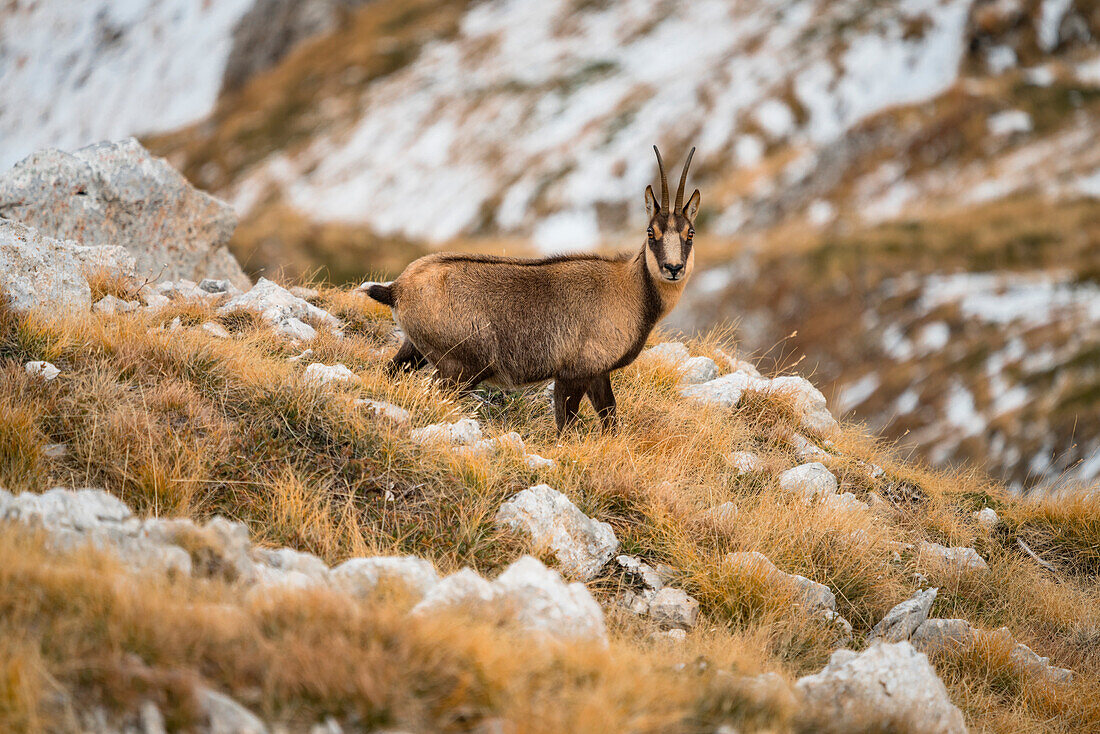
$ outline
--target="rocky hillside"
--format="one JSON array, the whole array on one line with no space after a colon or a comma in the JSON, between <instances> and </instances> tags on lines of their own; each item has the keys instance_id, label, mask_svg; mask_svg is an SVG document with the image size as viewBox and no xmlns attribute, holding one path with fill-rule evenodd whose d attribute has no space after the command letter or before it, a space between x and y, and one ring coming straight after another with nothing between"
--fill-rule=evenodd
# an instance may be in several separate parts
<instances>
[{"instance_id":1,"label":"rocky hillside","mask_svg":"<svg viewBox=\"0 0 1100 734\"><path fill-rule=\"evenodd\" d=\"M99 228L135 233L166 224L162 210L134 195L124 207L100 200L83 242L0 218L0 523L0 728L12 731L387 732L1090 731L1100 727L1100 493L1024 500L970 473L943 473L912 464L856 426L836 420L824 395L798 374L764 374L717 338L667 342L660 334L635 363L614 376L622 427L606 436L589 410L575 430L558 437L546 391L447 393L425 373L385 376L395 334L390 312L352 289L233 279L141 276L138 263L157 254L161 239L119 236L115 245L93 244ZM154 190L164 166L130 142L98 146L73 156L130 192ZM175 209L194 249L219 247L218 208ZM66 212L74 195L64 176L43 193L26 170L25 212ZM181 184L175 194L188 202L197 194Z\"/></svg>"},{"instance_id":2,"label":"rocky hillside","mask_svg":"<svg viewBox=\"0 0 1100 734\"><path fill-rule=\"evenodd\" d=\"M39 1L0 7L0 169L47 145L71 151L102 139L135 134L202 188L228 199L243 220L229 245L250 273L302 279L320 271L335 284L391 274L433 247L517 253L634 245L641 226L641 191L655 176L648 146L657 141L671 159L698 145L694 179L703 190L699 245L702 271L674 325L695 333L734 322L740 347L777 368L799 363L844 410L939 465L977 463L1018 490L1094 481L1100 474L1096 378L1095 252L1100 90L1100 11L1088 0L924 0L899 4L852 0L621 2L270 0L144 0L128 3Z\"/></svg>"}]
</instances>

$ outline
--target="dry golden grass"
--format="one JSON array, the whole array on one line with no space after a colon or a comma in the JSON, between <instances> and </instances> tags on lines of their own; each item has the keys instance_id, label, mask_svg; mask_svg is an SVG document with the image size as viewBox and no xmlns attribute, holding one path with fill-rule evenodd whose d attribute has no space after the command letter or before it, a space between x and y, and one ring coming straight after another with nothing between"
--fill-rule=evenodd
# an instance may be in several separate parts
<instances>
[{"instance_id":1,"label":"dry golden grass","mask_svg":"<svg viewBox=\"0 0 1100 734\"><path fill-rule=\"evenodd\" d=\"M1056 689L1012 678L1003 656L979 650L938 661L951 693L977 730L1081 732L1100 725L1100 585L1097 580L1095 503L1032 503L1010 497L975 474L946 474L908 463L852 425L836 438L834 470L845 490L866 501L873 490L893 505L889 513L839 512L806 504L778 489L777 473L800 463L788 441L796 417L781 397L748 399L735 410L700 409L679 399L673 369L640 363L613 376L622 416L618 434L606 436L588 407L577 429L558 438L547 399L539 388L516 394L487 389L465 399L441 390L425 372L387 379L382 364L391 345L389 311L352 292L322 288L315 302L347 320L345 339L321 328L312 360L348 365L361 383L320 388L302 381L305 364L287 361L297 351L248 314L219 314L215 303L172 306L163 312L65 319L0 313L0 480L11 490L40 490L55 484L105 487L141 513L205 518L217 513L245 522L260 542L315 552L331 564L356 554L411 553L430 559L445 573L467 564L490 576L525 551L524 541L494 528L493 516L505 497L543 481L568 495L584 512L612 524L626 552L676 569L676 582L702 603L701 621L681 648L653 641L648 621L609 611L611 647L525 645L518 656L506 630L486 621L412 622L398 597L358 610L321 591L290 607L247 601L221 579L120 583L110 561L84 554L48 562L35 538L8 531L0 537L0 660L0 716L13 729L40 730L58 720L56 692L124 709L144 694L164 704L178 723L195 714L185 692L196 678L232 693L267 718L303 723L329 714L374 725L464 732L485 718L504 716L520 724L520 731L710 731L725 721L742 729L814 730L797 719L786 691L757 700L739 675L775 670L790 678L820 669L836 642L836 632L800 614L789 596L724 561L730 551L760 550L780 568L829 585L860 641L888 609L916 591L918 569L942 588L932 615L963 618L986 630L1007 625L1018 639L1076 673L1074 684ZM557 460L556 468L534 472L516 455L459 457L442 448L418 448L402 430L354 407L357 396L387 400L410 410L413 425L477 416L489 436L517 429L532 451ZM964 578L921 567L908 551L896 562L887 541L975 545L992 567L983 578ZM64 374L49 384L27 377L21 365L31 359L50 359ZM737 450L753 450L766 467L760 474L738 475L727 456ZM970 513L993 505L1006 521L996 533L981 532ZM1052 576L1017 549L1015 537L1025 538L1060 569ZM622 582L610 571L589 586L607 607ZM225 324L234 338L216 340L197 327L208 320ZM710 519L704 511L726 501L738 507L735 519ZM717 355L721 334L691 343L693 353ZM69 445L66 457L46 459L41 448L57 441ZM886 472L872 480L861 462L874 462Z\"/></svg>"}]
</instances>

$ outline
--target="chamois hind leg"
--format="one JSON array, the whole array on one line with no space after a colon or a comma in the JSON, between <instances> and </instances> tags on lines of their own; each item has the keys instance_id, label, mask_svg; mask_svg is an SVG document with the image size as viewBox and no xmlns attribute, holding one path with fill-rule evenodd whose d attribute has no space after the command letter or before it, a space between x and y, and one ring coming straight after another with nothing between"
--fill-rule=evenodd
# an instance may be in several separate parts
<instances>
[{"instance_id":1,"label":"chamois hind leg","mask_svg":"<svg viewBox=\"0 0 1100 734\"><path fill-rule=\"evenodd\" d=\"M567 380L559 378L555 380L554 395L555 418L559 435L576 421L580 405L588 385L588 380Z\"/></svg>"},{"instance_id":2,"label":"chamois hind leg","mask_svg":"<svg viewBox=\"0 0 1100 734\"><path fill-rule=\"evenodd\" d=\"M398 351L387 365L386 370L387 374L391 377L403 371L421 368L429 364L424 356L412 343L408 338L405 338Z\"/></svg>"},{"instance_id":3,"label":"chamois hind leg","mask_svg":"<svg viewBox=\"0 0 1100 734\"><path fill-rule=\"evenodd\" d=\"M590 401L600 417L604 432L614 431L616 424L616 401L612 389L609 374L605 374L591 380L587 387L586 393Z\"/></svg>"}]
</instances>

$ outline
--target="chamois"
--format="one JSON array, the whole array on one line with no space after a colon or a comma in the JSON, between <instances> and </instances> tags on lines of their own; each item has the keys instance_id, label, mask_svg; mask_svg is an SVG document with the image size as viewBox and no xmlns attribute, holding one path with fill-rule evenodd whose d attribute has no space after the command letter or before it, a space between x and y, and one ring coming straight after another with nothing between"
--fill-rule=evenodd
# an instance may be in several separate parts
<instances>
[{"instance_id":1,"label":"chamois","mask_svg":"<svg viewBox=\"0 0 1100 734\"><path fill-rule=\"evenodd\" d=\"M387 367L391 373L432 364L443 380L465 391L483 380L507 388L553 379L555 416L559 433L575 421L582 399L587 396L600 417L605 431L615 428L616 406L609 373L635 361L656 323L675 306L694 267L694 224L701 197L697 188L684 205L684 190L694 147L685 161L673 209L669 207L669 190L661 156L655 145L662 190L659 204L650 185L644 190L648 224L643 249L610 257L593 254L575 254L536 259L444 253L428 255L413 262L390 284L368 283L361 287L376 301L390 306L406 338Z\"/></svg>"}]
</instances>

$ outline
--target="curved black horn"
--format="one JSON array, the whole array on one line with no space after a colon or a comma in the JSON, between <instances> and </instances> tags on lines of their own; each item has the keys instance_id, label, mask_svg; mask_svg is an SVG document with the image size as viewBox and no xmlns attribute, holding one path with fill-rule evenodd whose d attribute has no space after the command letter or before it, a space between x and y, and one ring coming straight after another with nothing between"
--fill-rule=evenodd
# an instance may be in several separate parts
<instances>
[{"instance_id":1,"label":"curved black horn","mask_svg":"<svg viewBox=\"0 0 1100 734\"><path fill-rule=\"evenodd\" d=\"M675 211L678 212L682 211L685 187L688 171L696 147L692 147L685 163L680 180L675 202Z\"/></svg>"},{"instance_id":2,"label":"curved black horn","mask_svg":"<svg viewBox=\"0 0 1100 734\"><path fill-rule=\"evenodd\" d=\"M661 196L661 210L666 212L669 211L669 196L667 180L661 156L656 145L653 148L656 155L659 167L662 191Z\"/></svg>"}]
</instances>

